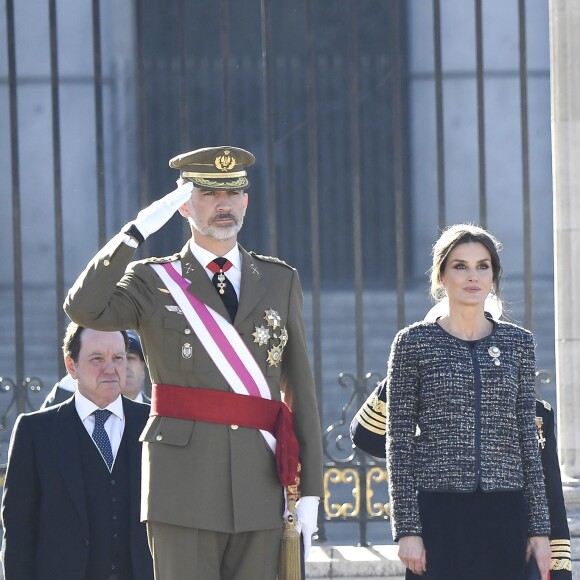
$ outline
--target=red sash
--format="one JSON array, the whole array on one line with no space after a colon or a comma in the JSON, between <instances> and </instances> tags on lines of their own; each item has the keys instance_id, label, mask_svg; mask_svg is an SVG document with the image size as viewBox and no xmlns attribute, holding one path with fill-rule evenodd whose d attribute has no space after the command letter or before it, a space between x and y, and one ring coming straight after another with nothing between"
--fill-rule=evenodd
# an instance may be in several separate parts
<instances>
[{"instance_id":1,"label":"red sash","mask_svg":"<svg viewBox=\"0 0 580 580\"><path fill-rule=\"evenodd\" d=\"M292 414L286 405L282 402L230 392L168 385L154 384L152 390L151 415L206 422L232 425L265 430L276 436L276 460L279 479L284 487L297 484L299 458L298 451L299 447L294 431Z\"/></svg>"}]
</instances>

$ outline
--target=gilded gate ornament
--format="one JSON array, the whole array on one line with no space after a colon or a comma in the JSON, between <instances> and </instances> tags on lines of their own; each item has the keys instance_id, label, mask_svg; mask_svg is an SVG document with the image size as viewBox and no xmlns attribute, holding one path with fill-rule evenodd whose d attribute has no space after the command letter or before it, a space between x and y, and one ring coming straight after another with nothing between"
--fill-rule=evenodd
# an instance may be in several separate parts
<instances>
[{"instance_id":1,"label":"gilded gate ornament","mask_svg":"<svg viewBox=\"0 0 580 580\"><path fill-rule=\"evenodd\" d=\"M345 468L341 469L335 468L330 468L324 472L324 508L327 516L331 518L348 517L356 517L360 512L360 478L358 472L352 468ZM347 502L341 503L331 503L331 484L337 485L344 484L355 484L352 488L352 495L354 498L354 503Z\"/></svg>"},{"instance_id":2,"label":"gilded gate ornament","mask_svg":"<svg viewBox=\"0 0 580 580\"><path fill-rule=\"evenodd\" d=\"M390 506L388 503L380 502L372 502L373 497L375 494L373 484L386 484L388 477L386 469L379 467L372 467L368 469L366 481L367 514L372 517L377 517L388 518L390 515ZM384 490L386 485L379 486Z\"/></svg>"},{"instance_id":3,"label":"gilded gate ornament","mask_svg":"<svg viewBox=\"0 0 580 580\"><path fill-rule=\"evenodd\" d=\"M332 467L324 471L324 506L325 514L329 519L344 518L355 518L361 515L361 507L360 502L362 495L362 486L361 475L356 468L340 468ZM366 513L368 517L385 519L390 516L390 506L388 502L372 500L377 495L387 498L386 487L388 476L387 471L384 467L376 466L370 466L366 474L365 488L366 496ZM352 496L355 502L342 502L334 499L339 491L345 492L345 485Z\"/></svg>"}]
</instances>

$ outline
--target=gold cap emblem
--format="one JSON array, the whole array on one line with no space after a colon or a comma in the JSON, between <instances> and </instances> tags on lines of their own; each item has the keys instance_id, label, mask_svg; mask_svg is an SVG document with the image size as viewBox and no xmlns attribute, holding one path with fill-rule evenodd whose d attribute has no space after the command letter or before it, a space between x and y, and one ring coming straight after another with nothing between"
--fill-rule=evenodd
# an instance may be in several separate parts
<instances>
[{"instance_id":1,"label":"gold cap emblem","mask_svg":"<svg viewBox=\"0 0 580 580\"><path fill-rule=\"evenodd\" d=\"M236 160L231 154L230 150L226 148L221 155L216 156L214 163L216 168L221 171L224 172L230 171L236 164Z\"/></svg>"}]
</instances>

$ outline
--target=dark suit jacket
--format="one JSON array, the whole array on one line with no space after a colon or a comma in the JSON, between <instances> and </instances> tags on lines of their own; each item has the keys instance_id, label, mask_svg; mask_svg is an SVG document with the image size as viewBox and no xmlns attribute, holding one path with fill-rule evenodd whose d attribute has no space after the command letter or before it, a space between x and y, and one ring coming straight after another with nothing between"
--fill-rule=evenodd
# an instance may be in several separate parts
<instances>
[{"instance_id":1,"label":"dark suit jacket","mask_svg":"<svg viewBox=\"0 0 580 580\"><path fill-rule=\"evenodd\" d=\"M4 530L2 551L5 580L83 580L89 554L89 527L77 430L78 416L73 399L56 406L19 416L12 434L2 502L2 515ZM139 519L141 475L141 444L138 439L148 417L149 407L123 398L125 421L123 438L127 438L129 459L130 505L130 554L135 579L142 580L153 580L152 561L148 546L145 526Z\"/></svg>"},{"instance_id":2,"label":"dark suit jacket","mask_svg":"<svg viewBox=\"0 0 580 580\"><path fill-rule=\"evenodd\" d=\"M73 397L74 393L63 388L59 386L59 383L57 383L50 392L45 399L40 409L44 409L61 403Z\"/></svg>"}]
</instances>

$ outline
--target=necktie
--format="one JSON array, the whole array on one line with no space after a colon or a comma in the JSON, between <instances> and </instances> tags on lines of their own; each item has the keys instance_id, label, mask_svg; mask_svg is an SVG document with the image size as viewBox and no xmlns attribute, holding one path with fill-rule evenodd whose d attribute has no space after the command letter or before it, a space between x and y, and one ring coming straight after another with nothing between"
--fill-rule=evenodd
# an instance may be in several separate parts
<instances>
[{"instance_id":1,"label":"necktie","mask_svg":"<svg viewBox=\"0 0 580 580\"><path fill-rule=\"evenodd\" d=\"M94 410L93 414L95 418L95 426L92 435L92 437L95 442L110 471L113 463L113 456L111 444L107 433L104 427L105 422L111 414L111 411L107 410L99 410Z\"/></svg>"},{"instance_id":2,"label":"necktie","mask_svg":"<svg viewBox=\"0 0 580 580\"><path fill-rule=\"evenodd\" d=\"M230 281L225 275L224 273L231 268L233 264L225 258L219 257L210 262L207 267L210 271L215 272L212 281L225 305L231 320L233 322L237 313L238 303L238 299L235 291Z\"/></svg>"}]
</instances>

